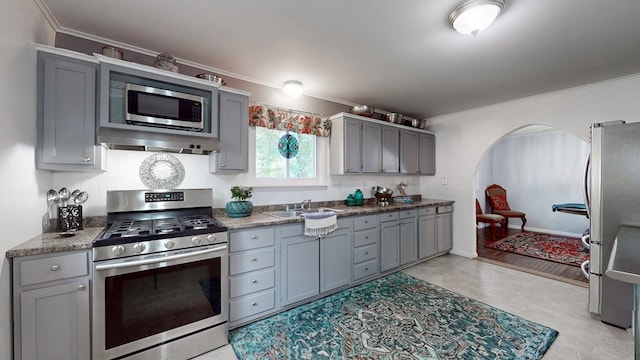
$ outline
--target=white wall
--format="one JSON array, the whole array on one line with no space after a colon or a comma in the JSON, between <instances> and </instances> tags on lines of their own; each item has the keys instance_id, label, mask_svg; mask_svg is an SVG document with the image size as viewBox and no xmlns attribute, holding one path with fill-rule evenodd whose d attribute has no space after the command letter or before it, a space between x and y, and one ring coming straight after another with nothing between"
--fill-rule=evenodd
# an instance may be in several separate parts
<instances>
[{"instance_id":1,"label":"white wall","mask_svg":"<svg viewBox=\"0 0 640 360\"><path fill-rule=\"evenodd\" d=\"M45 194L51 180L50 172L36 171L34 162L36 73L36 54L32 44L36 42L47 44L53 43L53 30L45 20L33 1L15 0L3 0L0 6L0 42L2 49L0 56L0 147L0 184L4 194L0 208L0 226L3 230L3 235L0 241L0 253L4 254L7 250L32 237L41 233L41 220L46 211ZM10 273L9 263L2 255L2 265L0 277L0 359L11 359Z\"/></svg>"},{"instance_id":2,"label":"white wall","mask_svg":"<svg viewBox=\"0 0 640 360\"><path fill-rule=\"evenodd\" d=\"M422 195L455 200L454 225L454 246L452 252L463 256L476 257L475 210L475 173L481 159L491 146L503 136L511 131L530 124L540 124L555 127L573 134L585 140L589 139L589 127L591 123L620 119L630 122L640 121L640 102L637 97L640 92L640 75L629 77L507 102L433 118L429 120L429 130L436 132L437 175L433 177L422 177ZM443 177L449 178L448 185L440 185Z\"/></svg>"},{"instance_id":3,"label":"white wall","mask_svg":"<svg viewBox=\"0 0 640 360\"><path fill-rule=\"evenodd\" d=\"M526 229L531 230L577 236L581 236L584 230L590 226L587 217L551 211L554 203L583 203L583 176L584 164L589 147L586 141L570 133L556 130L547 131L512 135L503 138L493 146L481 161L477 171L476 195L485 211L491 211L485 199L484 188L495 183L501 185L507 190L509 204L512 209L525 212L527 216ZM510 227L520 227L521 223L519 219L511 219L509 223Z\"/></svg>"}]
</instances>

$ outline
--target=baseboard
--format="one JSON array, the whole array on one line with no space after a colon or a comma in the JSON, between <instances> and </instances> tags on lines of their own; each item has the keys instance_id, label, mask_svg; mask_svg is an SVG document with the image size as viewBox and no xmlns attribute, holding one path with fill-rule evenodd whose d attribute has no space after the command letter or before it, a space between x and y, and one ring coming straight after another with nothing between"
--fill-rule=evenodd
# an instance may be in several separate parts
<instances>
[{"instance_id":1,"label":"baseboard","mask_svg":"<svg viewBox=\"0 0 640 360\"><path fill-rule=\"evenodd\" d=\"M526 226L525 229L527 231L537 232L542 233L565 236L581 238L583 236L582 233L573 233L555 230L543 229L538 228L534 228ZM508 227L509 229L513 229L520 230L520 226L516 225L509 225Z\"/></svg>"}]
</instances>

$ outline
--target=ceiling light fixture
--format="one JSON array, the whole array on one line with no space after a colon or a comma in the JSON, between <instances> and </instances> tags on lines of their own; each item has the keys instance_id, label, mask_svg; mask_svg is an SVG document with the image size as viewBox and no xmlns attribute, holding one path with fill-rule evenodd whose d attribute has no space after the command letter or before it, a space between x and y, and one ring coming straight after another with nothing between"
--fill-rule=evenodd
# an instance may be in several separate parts
<instances>
[{"instance_id":1,"label":"ceiling light fixture","mask_svg":"<svg viewBox=\"0 0 640 360\"><path fill-rule=\"evenodd\" d=\"M299 81L294 80L290 80L285 82L283 88L283 92L288 96L294 98L300 97L302 95L303 91L303 84Z\"/></svg>"},{"instance_id":2,"label":"ceiling light fixture","mask_svg":"<svg viewBox=\"0 0 640 360\"><path fill-rule=\"evenodd\" d=\"M462 34L467 34L476 35L491 24L504 9L506 4L506 0L469 0L456 7L449 15L449 23L455 30Z\"/></svg>"}]
</instances>

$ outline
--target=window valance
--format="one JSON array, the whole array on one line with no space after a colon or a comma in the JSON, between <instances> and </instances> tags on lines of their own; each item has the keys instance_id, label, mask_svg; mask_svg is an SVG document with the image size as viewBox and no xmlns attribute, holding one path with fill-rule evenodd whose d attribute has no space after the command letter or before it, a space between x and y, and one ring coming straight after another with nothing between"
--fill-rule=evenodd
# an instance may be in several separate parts
<instances>
[{"instance_id":1,"label":"window valance","mask_svg":"<svg viewBox=\"0 0 640 360\"><path fill-rule=\"evenodd\" d=\"M307 113L293 111L291 110L283 110L276 107L272 107L265 105L251 105L249 108L249 125L263 127L267 128L304 134L309 134L326 137L330 136L331 126L331 122L329 119Z\"/></svg>"}]
</instances>

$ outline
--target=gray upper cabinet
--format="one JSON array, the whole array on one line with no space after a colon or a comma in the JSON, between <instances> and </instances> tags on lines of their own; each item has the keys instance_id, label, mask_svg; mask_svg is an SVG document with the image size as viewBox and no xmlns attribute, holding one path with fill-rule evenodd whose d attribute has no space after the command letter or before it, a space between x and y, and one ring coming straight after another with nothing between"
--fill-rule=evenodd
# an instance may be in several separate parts
<instances>
[{"instance_id":1,"label":"gray upper cabinet","mask_svg":"<svg viewBox=\"0 0 640 360\"><path fill-rule=\"evenodd\" d=\"M435 135L426 133L419 133L419 173L422 175L435 175L436 171L435 156Z\"/></svg>"},{"instance_id":2,"label":"gray upper cabinet","mask_svg":"<svg viewBox=\"0 0 640 360\"><path fill-rule=\"evenodd\" d=\"M222 89L219 90L219 128L220 150L210 154L210 172L228 172L239 173L248 171L248 106L249 96L246 94L225 91Z\"/></svg>"},{"instance_id":3,"label":"gray upper cabinet","mask_svg":"<svg viewBox=\"0 0 640 360\"><path fill-rule=\"evenodd\" d=\"M418 141L418 133L406 130L400 130L400 173L407 174L419 174L419 164Z\"/></svg>"},{"instance_id":4,"label":"gray upper cabinet","mask_svg":"<svg viewBox=\"0 0 640 360\"><path fill-rule=\"evenodd\" d=\"M381 168L382 158L382 148L381 144L382 134L382 125L368 122L362 122L362 168L362 173L379 173L383 170Z\"/></svg>"},{"instance_id":5,"label":"gray upper cabinet","mask_svg":"<svg viewBox=\"0 0 640 360\"><path fill-rule=\"evenodd\" d=\"M12 273L13 279L14 323L14 359L58 359L81 360L90 359L90 325L89 278L88 251L76 252L43 256L32 256L13 259Z\"/></svg>"},{"instance_id":6,"label":"gray upper cabinet","mask_svg":"<svg viewBox=\"0 0 640 360\"><path fill-rule=\"evenodd\" d=\"M435 174L435 135L425 130L421 130L396 124L386 123L365 117L344 113L340 113L331 117L332 125L330 144L330 174L335 175L372 173L393 174L401 173L406 174L431 175ZM427 155L422 155L423 151Z\"/></svg>"},{"instance_id":7,"label":"gray upper cabinet","mask_svg":"<svg viewBox=\"0 0 640 360\"><path fill-rule=\"evenodd\" d=\"M99 62L91 57L78 55L73 57L64 56L64 52L56 49L50 51L45 47L38 47L37 56L37 117L36 140L36 165L38 169L59 170L104 170L101 147L96 145L96 77Z\"/></svg>"},{"instance_id":8,"label":"gray upper cabinet","mask_svg":"<svg viewBox=\"0 0 640 360\"><path fill-rule=\"evenodd\" d=\"M388 126L382 126L382 172L386 174L397 174L399 171L399 130L400 129Z\"/></svg>"},{"instance_id":9,"label":"gray upper cabinet","mask_svg":"<svg viewBox=\"0 0 640 360\"><path fill-rule=\"evenodd\" d=\"M400 173L407 174L435 175L435 135L427 133L422 133L413 131L401 130L400 133Z\"/></svg>"}]
</instances>

